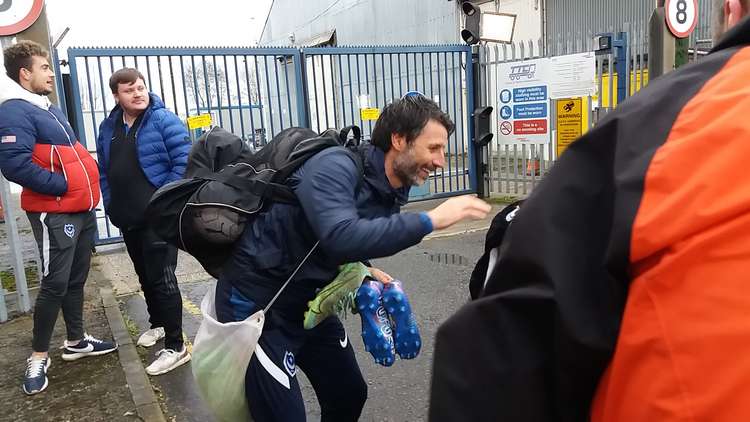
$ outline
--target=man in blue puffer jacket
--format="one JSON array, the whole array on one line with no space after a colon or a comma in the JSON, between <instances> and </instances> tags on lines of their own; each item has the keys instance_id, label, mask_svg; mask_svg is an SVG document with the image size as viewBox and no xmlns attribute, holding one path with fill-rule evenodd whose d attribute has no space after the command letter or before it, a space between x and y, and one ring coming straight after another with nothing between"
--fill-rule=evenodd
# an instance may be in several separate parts
<instances>
[{"instance_id":1,"label":"man in blue puffer jacket","mask_svg":"<svg viewBox=\"0 0 750 422\"><path fill-rule=\"evenodd\" d=\"M109 85L118 104L100 125L97 146L101 187L105 209L111 222L120 229L144 294L152 327L139 337L138 346L151 347L164 336L164 349L157 353L158 358L145 369L151 375L163 374L189 361L190 355L183 343L182 328L182 303L175 273L178 250L158 237L146 223L145 211L152 195L158 188L183 177L191 144L186 128L177 116L166 108L160 98L146 89L143 75L136 69L124 68L111 75Z\"/></svg>"}]
</instances>

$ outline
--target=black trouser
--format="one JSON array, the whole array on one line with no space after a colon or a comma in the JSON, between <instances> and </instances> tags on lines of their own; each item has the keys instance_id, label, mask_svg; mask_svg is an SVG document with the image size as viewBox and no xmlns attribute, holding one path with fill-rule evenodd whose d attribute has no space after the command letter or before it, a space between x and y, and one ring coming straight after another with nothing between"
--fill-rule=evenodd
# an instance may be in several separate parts
<instances>
[{"instance_id":1,"label":"black trouser","mask_svg":"<svg viewBox=\"0 0 750 422\"><path fill-rule=\"evenodd\" d=\"M160 238L150 228L141 228L122 231L128 253L132 261L144 294L150 319L151 328L163 327L165 331L165 348L179 351L183 348L182 327L182 301L175 274L177 258L177 249Z\"/></svg>"},{"instance_id":2,"label":"black trouser","mask_svg":"<svg viewBox=\"0 0 750 422\"><path fill-rule=\"evenodd\" d=\"M349 422L358 420L367 398L367 385L362 376L352 345L340 320L335 316L327 318L312 330L304 330L301 321L302 309L298 321L291 321L280 316L271 309L266 318L262 333L246 371L245 382L245 393L251 415L256 422L296 422L305 421L306 417L303 398L296 375L298 368L304 372L312 385L321 408L321 421ZM260 309L255 304L232 287L218 283L216 298L216 312L220 322L242 321Z\"/></svg>"},{"instance_id":3,"label":"black trouser","mask_svg":"<svg viewBox=\"0 0 750 422\"><path fill-rule=\"evenodd\" d=\"M56 320L62 308L69 342L80 340L84 337L83 320L84 285L88 275L96 227L96 220L93 212L65 214L52 214L27 212L39 250L42 267L42 279L34 310L34 322L32 347L35 352L47 352Z\"/></svg>"}]
</instances>

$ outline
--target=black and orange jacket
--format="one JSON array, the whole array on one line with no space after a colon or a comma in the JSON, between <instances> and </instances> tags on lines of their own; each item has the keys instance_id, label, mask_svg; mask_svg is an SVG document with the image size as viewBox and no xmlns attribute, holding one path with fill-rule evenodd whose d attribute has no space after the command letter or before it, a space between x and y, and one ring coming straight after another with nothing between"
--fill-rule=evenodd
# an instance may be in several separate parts
<instances>
[{"instance_id":1,"label":"black and orange jacket","mask_svg":"<svg viewBox=\"0 0 750 422\"><path fill-rule=\"evenodd\" d=\"M430 409L430 421L708 421L717 422L750 420L750 171L747 167L750 154L750 21L744 20L704 59L661 77L623 104L569 149L524 204L507 233L495 268L481 298L465 306L439 328L436 340Z\"/></svg>"},{"instance_id":2,"label":"black and orange jacket","mask_svg":"<svg viewBox=\"0 0 750 422\"><path fill-rule=\"evenodd\" d=\"M85 147L81 144L59 108L53 105L47 108L43 108L22 99L9 99L0 104L0 168L6 178L22 186L21 205L24 210L31 212L70 213L93 210L99 203L100 197L98 168L96 163Z\"/></svg>"}]
</instances>

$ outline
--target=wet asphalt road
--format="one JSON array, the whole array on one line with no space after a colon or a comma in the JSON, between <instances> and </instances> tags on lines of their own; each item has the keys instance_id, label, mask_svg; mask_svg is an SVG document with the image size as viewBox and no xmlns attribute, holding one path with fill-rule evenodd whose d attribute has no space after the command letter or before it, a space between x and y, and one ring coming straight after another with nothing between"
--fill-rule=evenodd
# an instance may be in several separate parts
<instances>
[{"instance_id":1,"label":"wet asphalt road","mask_svg":"<svg viewBox=\"0 0 750 422\"><path fill-rule=\"evenodd\" d=\"M359 317L351 314L344 323L357 355L363 374L369 385L367 402L361 418L362 421L419 421L427 419L431 367L435 333L440 323L462 306L468 299L468 281L475 262L482 253L485 231L445 238L428 240L393 257L373 261L374 265L402 280L420 327L423 342L422 353L414 360L397 360L393 366L387 368L377 365L363 347ZM150 379L163 400L167 419L177 421L209 421L213 420L204 407L193 382L189 364L170 373ZM184 303L184 330L191 340L195 337L200 322L200 302L207 289L214 285L212 280L181 284ZM145 303L140 295L121 298L124 312L142 331L148 328ZM309 420L319 420L320 414L314 392L302 374L300 380ZM157 344L154 348L146 350L139 348L144 364L148 365L161 345Z\"/></svg>"}]
</instances>

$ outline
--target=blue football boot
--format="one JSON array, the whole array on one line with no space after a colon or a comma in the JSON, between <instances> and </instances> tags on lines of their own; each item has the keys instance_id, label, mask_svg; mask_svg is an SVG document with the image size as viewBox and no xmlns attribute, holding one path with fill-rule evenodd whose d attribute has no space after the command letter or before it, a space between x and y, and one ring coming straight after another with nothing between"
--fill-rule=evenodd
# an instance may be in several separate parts
<instances>
[{"instance_id":1,"label":"blue football boot","mask_svg":"<svg viewBox=\"0 0 750 422\"><path fill-rule=\"evenodd\" d=\"M356 304L362 323L362 336L365 348L374 358L377 363L383 366L391 366L395 360L394 343L392 330L389 318L383 306L382 299L383 284L376 280L368 278L362 284L358 290L356 297Z\"/></svg>"},{"instance_id":2,"label":"blue football boot","mask_svg":"<svg viewBox=\"0 0 750 422\"><path fill-rule=\"evenodd\" d=\"M418 326L413 314L407 297L402 288L401 282L397 280L393 281L385 285L383 291L383 303L387 312L391 319L394 327L395 349L399 356L403 359L413 359L419 354L421 346L421 340Z\"/></svg>"}]
</instances>

